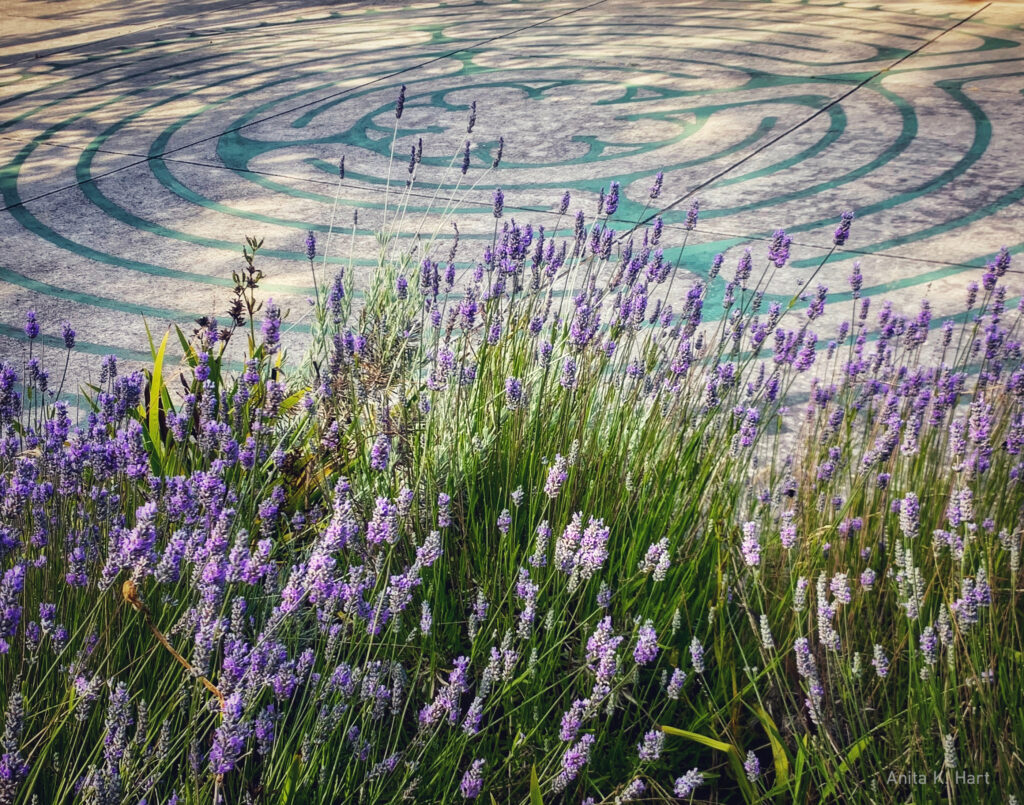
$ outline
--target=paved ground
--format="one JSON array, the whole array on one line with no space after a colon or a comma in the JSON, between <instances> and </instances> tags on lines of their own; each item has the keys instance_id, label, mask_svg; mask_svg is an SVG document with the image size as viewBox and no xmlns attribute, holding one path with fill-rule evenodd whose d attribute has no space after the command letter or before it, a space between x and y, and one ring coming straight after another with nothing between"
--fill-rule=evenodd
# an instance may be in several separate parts
<instances>
[{"instance_id":1,"label":"paved ground","mask_svg":"<svg viewBox=\"0 0 1024 805\"><path fill-rule=\"evenodd\" d=\"M507 214L565 231L571 222L554 214L564 189L591 216L599 190L617 179L625 191L614 228L645 216L652 175L665 170L666 243L678 247L689 200L699 198L704 212L683 256L688 271L704 274L715 252L727 252L727 273L744 243L784 226L794 237L794 264L769 291L786 300L829 247L835 219L844 208L858 211L852 239L822 273L826 284L843 289L852 260L861 259L870 293L886 292L911 308L926 294L940 316L963 309L963 285L1004 244L1017 254L1024 246L1024 2L904 2L705 0L523 0L519 2L317 3L212 0L180 3L0 0L0 358L22 360L24 311L34 307L56 346L60 319L72 320L81 346L74 382L95 376L102 353L144 358L143 314L154 330L223 309L245 233L265 237L267 291L288 304L299 333L311 283L302 243L309 227L326 239L334 208L344 236L333 235L328 259L346 262L353 209L360 210L355 250L362 281L374 247L369 233L382 222L397 87L408 84L407 108L400 122L388 218L394 223L410 145L423 138L423 159L398 229L450 232L441 210L456 210L468 261L491 236L490 197L495 185L505 188ZM467 138L472 141L470 172L462 178L457 154ZM502 166L488 170L501 134L506 142ZM478 102L478 123L467 136L468 106ZM348 171L339 187L335 164L343 153ZM1024 284L1017 264L1010 291L1015 298Z\"/></svg>"}]
</instances>

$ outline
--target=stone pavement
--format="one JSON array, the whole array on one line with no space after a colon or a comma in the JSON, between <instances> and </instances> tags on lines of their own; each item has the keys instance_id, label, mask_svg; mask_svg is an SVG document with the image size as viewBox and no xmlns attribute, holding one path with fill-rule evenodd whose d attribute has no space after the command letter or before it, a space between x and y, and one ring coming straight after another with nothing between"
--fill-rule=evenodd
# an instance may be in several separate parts
<instances>
[{"instance_id":1,"label":"stone pavement","mask_svg":"<svg viewBox=\"0 0 1024 805\"><path fill-rule=\"evenodd\" d=\"M622 181L623 200L610 226L619 230L664 209L666 256L674 258L685 237L684 268L705 275L715 252L726 252L726 276L749 241L759 261L775 227L793 235L793 264L775 278L768 296L786 301L826 254L841 210L857 211L852 238L820 272L823 283L842 293L853 260L861 260L867 294L886 294L912 310L927 295L938 319L964 310L964 284L1005 244L1016 254L1024 247L1024 1L925 0L900 2L724 0L526 0L335 3L210 0L178 3L0 0L0 358L21 363L28 347L21 331L26 310L38 310L52 374L63 366L58 322L71 320L80 340L69 389L97 376L100 356L111 351L132 362L148 358L144 320L159 337L169 324L224 310L246 233L264 237L265 291L290 309L295 333L306 332L312 282L303 247L307 228L330 246L321 278L348 264L352 243L356 291L365 281L377 249L371 233L385 221L409 244L415 232L442 234L436 254L447 253L453 215L463 233L460 260L474 260L493 234L492 191L504 187L507 215L567 235L579 207L592 220L598 193L612 180ZM403 83L409 92L391 162L395 99ZM405 191L409 151L422 138L423 154L412 189ZM686 236L681 227L693 198L702 204L698 229ZM652 203L647 191L657 170L665 171L664 192ZM1024 284L1018 263L1008 282L1014 300ZM556 215L564 190L573 192L569 216ZM466 134L471 102L477 101L477 126ZM505 141L502 165L491 168L501 135ZM470 166L463 176L461 149L470 140ZM346 156L346 179L337 181L337 161Z\"/></svg>"}]
</instances>

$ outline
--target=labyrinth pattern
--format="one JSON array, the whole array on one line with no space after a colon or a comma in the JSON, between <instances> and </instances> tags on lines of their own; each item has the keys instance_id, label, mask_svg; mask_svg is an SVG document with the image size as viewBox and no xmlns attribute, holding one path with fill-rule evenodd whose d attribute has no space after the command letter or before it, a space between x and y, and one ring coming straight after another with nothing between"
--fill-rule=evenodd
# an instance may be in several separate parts
<instances>
[{"instance_id":1,"label":"labyrinth pattern","mask_svg":"<svg viewBox=\"0 0 1024 805\"><path fill-rule=\"evenodd\" d=\"M926 295L939 318L964 312L964 285L1003 246L1021 251L1021 200L1024 195L1024 35L1021 6L971 3L627 2L549 1L295 8L246 6L243 17L208 27L163 29L147 41L111 42L31 60L6 57L0 80L0 356L19 356L26 349L20 326L29 308L51 325L44 345L58 352L60 319L75 323L87 378L108 351L130 361L147 359L144 319L154 331L224 308L245 234L264 237L265 291L286 304L296 333L305 333L312 287L304 234L314 229L328 258L315 269L329 276L355 254L351 277L358 292L378 249L372 233L386 220L409 247L417 231L447 253L453 216L461 229L460 263L470 265L493 236L492 192L504 188L507 215L561 237L571 234L576 208L592 219L598 195L613 179L622 183L623 200L610 226L621 231L661 211L668 259L678 256L688 205L699 198L702 216L681 257L685 271L705 276L714 254L724 251L728 267L748 242L760 258L773 230L782 226L794 239L792 265L776 277L768 296L786 300L828 251L838 214L849 208L858 214L848 247L833 255L820 277L841 293L853 260L861 260L868 295L883 293L912 308ZM406 189L408 155L421 139L423 154L412 189ZM657 171L664 171L664 192L652 203L648 190ZM406 112L396 122L394 101L402 84L407 86ZM557 214L565 190L573 194L569 215ZM471 103L479 110L472 134L466 132ZM505 144L501 165L491 168L502 136ZM468 139L470 163L462 175L462 151ZM1020 273L1013 273L1010 294L1020 294ZM347 171L340 183L336 165L344 154Z\"/></svg>"}]
</instances>

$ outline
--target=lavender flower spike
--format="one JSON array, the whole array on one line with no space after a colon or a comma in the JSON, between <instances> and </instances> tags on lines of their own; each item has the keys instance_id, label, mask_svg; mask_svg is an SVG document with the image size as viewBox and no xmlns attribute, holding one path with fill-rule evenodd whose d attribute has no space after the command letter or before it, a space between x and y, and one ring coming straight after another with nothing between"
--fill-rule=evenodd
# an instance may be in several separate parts
<instances>
[{"instance_id":1,"label":"lavender flower spike","mask_svg":"<svg viewBox=\"0 0 1024 805\"><path fill-rule=\"evenodd\" d=\"M852 211L842 212L841 221L834 233L834 244L837 246L842 246L847 242L854 214Z\"/></svg>"},{"instance_id":2,"label":"lavender flower spike","mask_svg":"<svg viewBox=\"0 0 1024 805\"><path fill-rule=\"evenodd\" d=\"M264 343L267 348L267 352L272 355L277 351L280 341L281 311L280 307L274 303L273 298L268 298L265 310L265 318L262 325L262 332L264 339Z\"/></svg>"},{"instance_id":3,"label":"lavender flower spike","mask_svg":"<svg viewBox=\"0 0 1024 805\"><path fill-rule=\"evenodd\" d=\"M638 756L641 760L654 761L659 760L664 744L666 734L659 729L654 729L645 733L642 743L638 747Z\"/></svg>"},{"instance_id":4,"label":"lavender flower spike","mask_svg":"<svg viewBox=\"0 0 1024 805\"><path fill-rule=\"evenodd\" d=\"M643 665L647 664L655 659L658 653L657 636L651 620L647 620L640 628L638 632L637 642L634 651L634 659L638 665Z\"/></svg>"},{"instance_id":5,"label":"lavender flower spike","mask_svg":"<svg viewBox=\"0 0 1024 805\"><path fill-rule=\"evenodd\" d=\"M703 784L703 775L696 767L682 776L676 779L674 786L674 792L676 796L681 799L685 799L691 796L698 786Z\"/></svg>"},{"instance_id":6,"label":"lavender flower spike","mask_svg":"<svg viewBox=\"0 0 1024 805\"><path fill-rule=\"evenodd\" d=\"M700 205L699 200L695 199L688 210L684 225L684 229L687 231L692 231L696 226L698 221Z\"/></svg>"},{"instance_id":7,"label":"lavender flower spike","mask_svg":"<svg viewBox=\"0 0 1024 805\"><path fill-rule=\"evenodd\" d=\"M462 166L461 171L464 176L467 173L470 165L470 152L471 144L469 140L466 140L464 145Z\"/></svg>"},{"instance_id":8,"label":"lavender flower spike","mask_svg":"<svg viewBox=\"0 0 1024 805\"><path fill-rule=\"evenodd\" d=\"M395 109L395 113L396 119L400 119L403 113L406 99L406 85L402 83L399 93Z\"/></svg>"},{"instance_id":9,"label":"lavender flower spike","mask_svg":"<svg viewBox=\"0 0 1024 805\"><path fill-rule=\"evenodd\" d=\"M465 773L460 783L460 792L465 799L474 799L478 797L482 790L483 784L483 768L486 763L486 759L476 759Z\"/></svg>"},{"instance_id":10,"label":"lavender flower spike","mask_svg":"<svg viewBox=\"0 0 1024 805\"><path fill-rule=\"evenodd\" d=\"M695 635L692 639L690 647L691 660L696 673L703 673L705 668L704 659L704 649L701 643Z\"/></svg>"},{"instance_id":11,"label":"lavender flower spike","mask_svg":"<svg viewBox=\"0 0 1024 805\"><path fill-rule=\"evenodd\" d=\"M381 434L376 439L371 449L370 460L370 466L372 470L380 472L386 470L389 463L391 446L390 441L387 435Z\"/></svg>"},{"instance_id":12,"label":"lavender flower spike","mask_svg":"<svg viewBox=\"0 0 1024 805\"><path fill-rule=\"evenodd\" d=\"M493 215L495 219L499 219L503 217L504 195L502 190L500 187L495 189L493 196Z\"/></svg>"},{"instance_id":13,"label":"lavender flower spike","mask_svg":"<svg viewBox=\"0 0 1024 805\"><path fill-rule=\"evenodd\" d=\"M761 771L759 760L753 751L748 751L743 765L747 777L750 782L754 782L760 777Z\"/></svg>"},{"instance_id":14,"label":"lavender flower spike","mask_svg":"<svg viewBox=\"0 0 1024 805\"><path fill-rule=\"evenodd\" d=\"M743 524L743 533L744 535L741 546L741 550L745 563L749 567L755 567L759 565L760 561L760 546L758 536L758 524L755 522L748 522Z\"/></svg>"},{"instance_id":15,"label":"lavender flower spike","mask_svg":"<svg viewBox=\"0 0 1024 805\"><path fill-rule=\"evenodd\" d=\"M649 197L652 201L658 198L662 190L664 177L664 173L659 171L656 175L653 185L650 189Z\"/></svg>"},{"instance_id":16,"label":"lavender flower spike","mask_svg":"<svg viewBox=\"0 0 1024 805\"><path fill-rule=\"evenodd\" d=\"M76 336L75 330L71 326L70 322L66 321L62 323L62 336L66 349L70 350L74 348L75 344Z\"/></svg>"},{"instance_id":17,"label":"lavender flower spike","mask_svg":"<svg viewBox=\"0 0 1024 805\"><path fill-rule=\"evenodd\" d=\"M605 201L605 212L607 216L612 216L617 210L619 202L620 186L619 182L611 181L609 191Z\"/></svg>"},{"instance_id":18,"label":"lavender flower spike","mask_svg":"<svg viewBox=\"0 0 1024 805\"><path fill-rule=\"evenodd\" d=\"M547 480L545 486L545 493L552 499L557 498L563 484L568 478L567 468L569 460L558 453L549 471Z\"/></svg>"}]
</instances>

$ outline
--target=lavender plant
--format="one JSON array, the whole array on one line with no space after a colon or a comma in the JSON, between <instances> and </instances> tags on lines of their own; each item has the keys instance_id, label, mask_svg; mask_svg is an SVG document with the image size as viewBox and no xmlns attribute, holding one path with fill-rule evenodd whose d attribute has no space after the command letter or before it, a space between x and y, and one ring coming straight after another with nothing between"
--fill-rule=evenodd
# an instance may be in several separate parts
<instances>
[{"instance_id":1,"label":"lavender plant","mask_svg":"<svg viewBox=\"0 0 1024 805\"><path fill-rule=\"evenodd\" d=\"M911 314L884 303L872 321L857 268L846 301L820 290L761 309L773 275L787 261L792 240L777 230L758 276L752 248L726 282L719 256L705 279L672 296L682 262L663 251L674 231L659 218L622 233L609 228L626 190L613 182L592 222L580 209L564 231L516 223L502 191L494 192L494 240L466 268L437 236L413 259L388 234L363 305L354 305L342 272L317 287L312 355L292 371L282 356L280 307L258 300L257 240L249 242L224 331L209 317L182 343L186 392L176 396L162 382L163 346L151 372L124 372L109 358L83 418L51 395L31 345L44 324L27 317L28 360L0 366L0 665L4 718L0 763L0 803L428 802L818 801L986 801L989 791L962 783L957 771L989 772L1000 791L1020 791L1023 739L1020 580L1024 411L1020 308L1009 310L1005 249L985 271L969 316L935 326L928 304ZM224 344L243 325L249 336L242 372L228 374ZM915 768L938 772L932 788L891 779ZM721 317L707 311L712 283L726 287ZM857 230L845 212L834 235L837 249ZM452 157L464 177L472 166L470 142ZM699 204L692 204L681 238L698 227ZM311 235L306 243L313 279L317 245ZM657 200L665 177L657 174L648 202ZM817 333L835 318L835 338Z\"/></svg>"}]
</instances>

